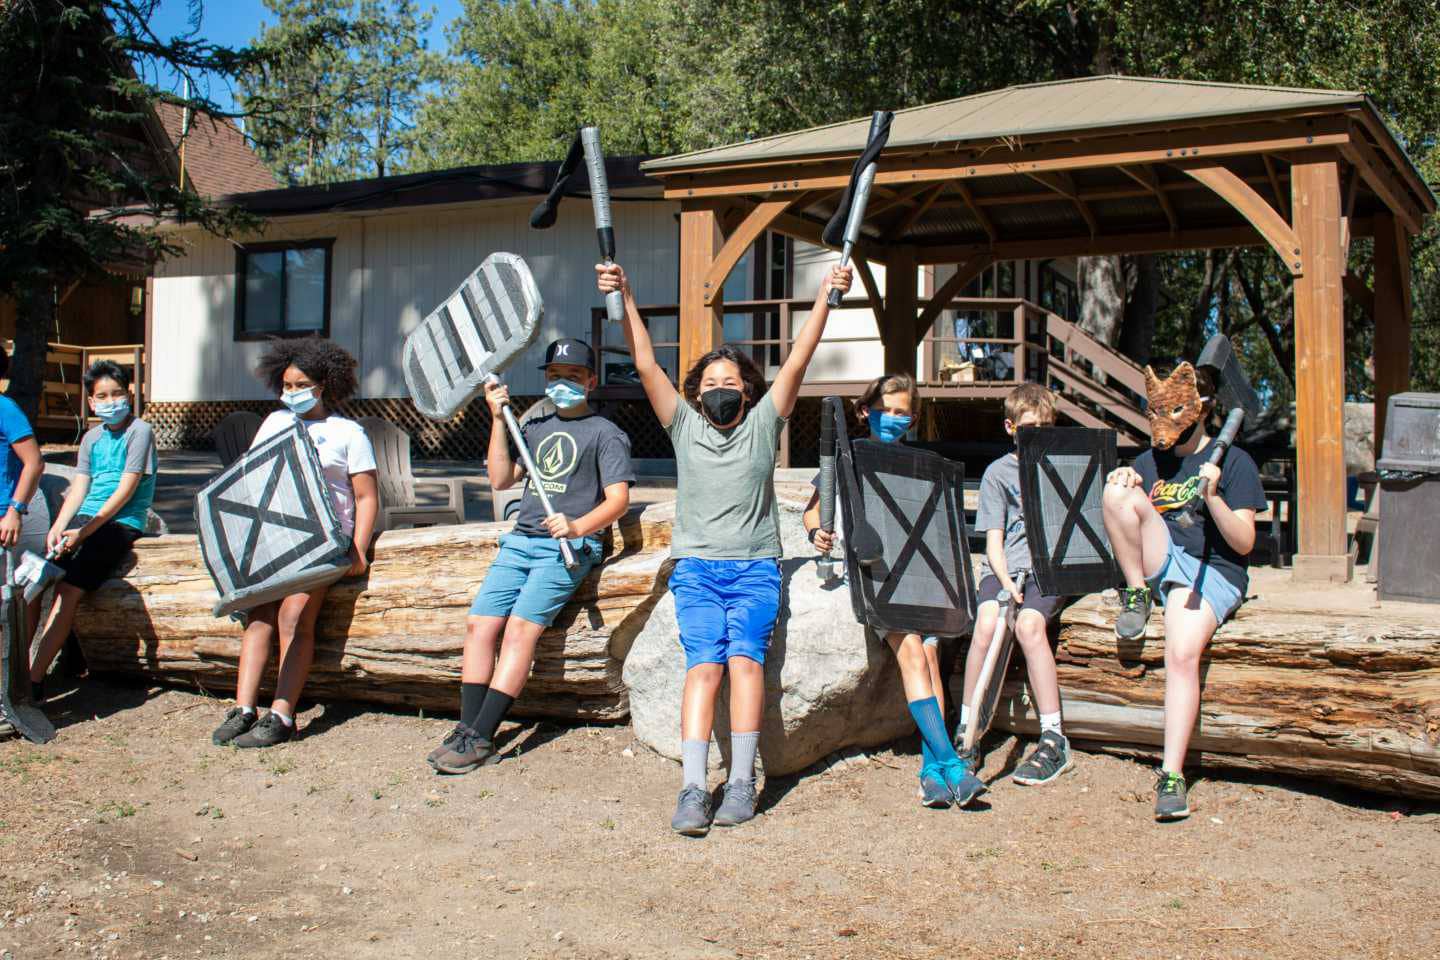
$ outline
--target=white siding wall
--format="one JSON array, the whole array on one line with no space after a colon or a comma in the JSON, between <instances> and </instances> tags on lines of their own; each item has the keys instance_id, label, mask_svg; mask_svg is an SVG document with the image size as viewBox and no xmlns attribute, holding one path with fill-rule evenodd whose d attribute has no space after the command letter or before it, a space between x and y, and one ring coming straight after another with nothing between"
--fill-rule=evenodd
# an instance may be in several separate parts
<instances>
[{"instance_id":1,"label":"white siding wall","mask_svg":"<svg viewBox=\"0 0 1440 960\"><path fill-rule=\"evenodd\" d=\"M546 344L561 335L590 339L590 308L601 304L592 274L597 250L589 203L572 200L561 206L558 223L547 231L532 230L527 222L534 200L521 200L370 215L331 215L271 221L263 241L333 238L330 337L351 351L360 363L361 397L398 397L407 394L398 364L404 336L492 251L509 251L527 259L545 300L546 318L536 345L505 374L516 394L539 394L544 380L536 369ZM262 399L268 394L251 373L265 344L235 341L235 250L231 242L193 231L185 236L185 254L158 265L154 288L153 401ZM640 303L674 303L678 295L678 229L675 203L617 202L614 209L619 258L626 265Z\"/></svg>"}]
</instances>

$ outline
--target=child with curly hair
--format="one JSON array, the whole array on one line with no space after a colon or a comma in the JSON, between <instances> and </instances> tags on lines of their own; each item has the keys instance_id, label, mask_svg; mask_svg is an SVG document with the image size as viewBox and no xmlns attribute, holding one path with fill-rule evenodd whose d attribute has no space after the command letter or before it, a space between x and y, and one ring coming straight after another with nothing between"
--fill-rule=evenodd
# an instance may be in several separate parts
<instances>
[{"instance_id":1,"label":"child with curly hair","mask_svg":"<svg viewBox=\"0 0 1440 960\"><path fill-rule=\"evenodd\" d=\"M330 498L344 530L352 538L350 576L362 576L368 567L367 555L379 508L374 450L361 425L333 412L357 390L356 360L340 346L323 338L277 340L266 350L256 370L257 377L279 396L286 409L272 413L262 424L251 446L267 440L300 420L317 448ZM213 744L250 748L272 747L295 737L295 708L312 664L315 624L328 588L323 586L249 610L241 647L236 702L212 736ZM270 711L262 718L257 711L259 689L272 644L278 633L280 658L275 695Z\"/></svg>"}]
</instances>

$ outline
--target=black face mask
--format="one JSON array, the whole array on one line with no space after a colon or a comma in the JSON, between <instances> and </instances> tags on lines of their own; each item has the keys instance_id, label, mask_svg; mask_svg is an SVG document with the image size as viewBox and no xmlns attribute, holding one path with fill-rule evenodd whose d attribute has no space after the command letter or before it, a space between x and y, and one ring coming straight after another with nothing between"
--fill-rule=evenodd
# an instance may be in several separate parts
<instances>
[{"instance_id":1,"label":"black face mask","mask_svg":"<svg viewBox=\"0 0 1440 960\"><path fill-rule=\"evenodd\" d=\"M707 391L700 396L700 404L706 416L716 426L728 426L734 422L739 414L743 404L743 395L741 391L729 388L720 388L716 387Z\"/></svg>"}]
</instances>

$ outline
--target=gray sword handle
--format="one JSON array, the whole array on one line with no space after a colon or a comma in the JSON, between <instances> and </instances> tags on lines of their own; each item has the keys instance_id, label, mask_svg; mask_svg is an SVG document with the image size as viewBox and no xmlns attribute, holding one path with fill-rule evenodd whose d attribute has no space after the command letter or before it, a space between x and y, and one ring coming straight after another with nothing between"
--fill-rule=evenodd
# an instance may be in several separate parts
<instances>
[{"instance_id":1,"label":"gray sword handle","mask_svg":"<svg viewBox=\"0 0 1440 960\"><path fill-rule=\"evenodd\" d=\"M602 260L607 265L613 263L615 254L615 243L608 181L598 128L588 126L581 129L581 141L589 177L594 217ZM622 323L625 317L623 295L619 290L606 295L606 310L608 320L613 323Z\"/></svg>"},{"instance_id":2,"label":"gray sword handle","mask_svg":"<svg viewBox=\"0 0 1440 960\"><path fill-rule=\"evenodd\" d=\"M1236 438L1246 416L1243 408L1236 407L1228 413L1221 430L1212 444L1212 450L1206 462L1212 465L1218 465ZM1208 479L1201 477L1197 487L1197 501L1203 502L1208 492Z\"/></svg>"},{"instance_id":3,"label":"gray sword handle","mask_svg":"<svg viewBox=\"0 0 1440 960\"><path fill-rule=\"evenodd\" d=\"M876 163L870 163L863 170L858 180L844 234L840 267L848 266L852 258L853 250L859 239L864 220L865 211L876 174ZM833 308L839 306L845 294L832 287L827 298L828 305Z\"/></svg>"},{"instance_id":4,"label":"gray sword handle","mask_svg":"<svg viewBox=\"0 0 1440 960\"><path fill-rule=\"evenodd\" d=\"M517 447L528 477L547 516L554 513L551 503L545 492L531 454L525 442L519 425L514 416L511 406L507 403L501 407L502 415L510 435ZM559 537L560 549L566 570L576 569L577 562L568 540ZM498 378L491 374L486 382L498 382Z\"/></svg>"}]
</instances>

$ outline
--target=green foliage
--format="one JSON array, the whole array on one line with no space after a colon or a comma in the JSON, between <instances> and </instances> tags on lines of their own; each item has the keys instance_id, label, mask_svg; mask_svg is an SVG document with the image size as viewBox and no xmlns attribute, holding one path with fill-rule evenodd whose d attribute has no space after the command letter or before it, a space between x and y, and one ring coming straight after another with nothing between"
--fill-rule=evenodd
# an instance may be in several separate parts
<instances>
[{"instance_id":1,"label":"green foliage","mask_svg":"<svg viewBox=\"0 0 1440 960\"><path fill-rule=\"evenodd\" d=\"M413 122L423 90L441 77L441 57L427 49L422 37L433 19L433 12L421 11L414 0L264 0L277 23L263 31L256 42L290 51L283 60L258 66L240 75L240 102L249 116L246 127L262 157L282 181L291 185L325 183L390 174L407 168L415 137ZM294 41L327 20L351 22L354 27L346 43L312 46Z\"/></svg>"}]
</instances>

